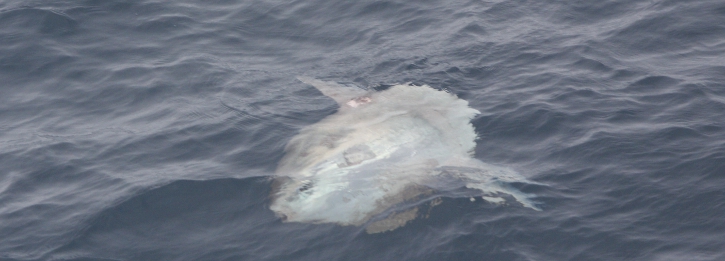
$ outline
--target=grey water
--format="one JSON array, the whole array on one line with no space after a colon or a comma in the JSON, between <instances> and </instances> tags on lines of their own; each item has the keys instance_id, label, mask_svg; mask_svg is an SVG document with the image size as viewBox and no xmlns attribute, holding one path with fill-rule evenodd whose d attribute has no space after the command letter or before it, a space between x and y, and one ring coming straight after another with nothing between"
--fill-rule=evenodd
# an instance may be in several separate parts
<instances>
[{"instance_id":1,"label":"grey water","mask_svg":"<svg viewBox=\"0 0 725 261\"><path fill-rule=\"evenodd\" d=\"M155 1L147 0L6 1L0 1L0 260L725 260L725 2L718 0L601 0L597 1L459 0L422 1L272 0ZM294 77L301 75L369 88L409 82L449 91L482 112L472 122L479 136L474 158L509 167L541 185L512 184L519 190L536 195L543 211L464 198L442 197L442 203L400 229L369 235L361 227L284 222L269 209L272 176L290 138L300 130L337 111L337 103Z\"/></svg>"}]
</instances>

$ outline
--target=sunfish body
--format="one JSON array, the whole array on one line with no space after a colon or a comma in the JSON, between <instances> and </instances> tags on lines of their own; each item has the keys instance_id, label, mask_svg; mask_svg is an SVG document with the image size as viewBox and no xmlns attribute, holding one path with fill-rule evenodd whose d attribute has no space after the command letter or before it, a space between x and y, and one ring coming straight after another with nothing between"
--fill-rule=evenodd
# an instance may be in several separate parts
<instances>
[{"instance_id":1,"label":"sunfish body","mask_svg":"<svg viewBox=\"0 0 725 261\"><path fill-rule=\"evenodd\" d=\"M532 183L510 169L493 166L471 158L477 136L470 121L479 112L469 107L467 102L447 92L436 90L428 86L396 85L382 91L370 91L304 77L298 79L315 87L325 95L337 101L340 106L338 111L317 123L304 128L290 140L285 150L286 154L279 164L270 208L287 222L332 223L343 225L368 225L368 232L379 232L393 229L416 217L415 210L394 214L385 211L392 207L428 194L445 186L438 184L443 179L451 179L469 189L477 190L491 202L500 203L503 199L495 196L500 193L507 194L526 207L539 210L527 195L507 185L512 182Z\"/></svg>"}]
</instances>

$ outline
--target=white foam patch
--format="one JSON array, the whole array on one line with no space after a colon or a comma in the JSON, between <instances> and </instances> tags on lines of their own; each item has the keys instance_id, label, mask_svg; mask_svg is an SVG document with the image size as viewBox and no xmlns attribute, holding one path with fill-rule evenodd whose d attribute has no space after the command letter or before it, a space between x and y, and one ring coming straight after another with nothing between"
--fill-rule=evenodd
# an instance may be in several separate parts
<instances>
[{"instance_id":1,"label":"white foam patch","mask_svg":"<svg viewBox=\"0 0 725 261\"><path fill-rule=\"evenodd\" d=\"M492 197L482 196L482 199L488 202L496 204L502 204L506 201L505 200L504 198L496 197Z\"/></svg>"}]
</instances>

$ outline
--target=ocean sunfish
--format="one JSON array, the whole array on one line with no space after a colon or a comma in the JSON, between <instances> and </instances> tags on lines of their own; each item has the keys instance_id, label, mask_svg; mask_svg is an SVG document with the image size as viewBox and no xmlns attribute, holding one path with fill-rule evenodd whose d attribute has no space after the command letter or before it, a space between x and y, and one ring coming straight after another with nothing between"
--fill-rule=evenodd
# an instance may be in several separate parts
<instances>
[{"instance_id":1,"label":"ocean sunfish","mask_svg":"<svg viewBox=\"0 0 725 261\"><path fill-rule=\"evenodd\" d=\"M492 204L507 201L500 194L507 194L525 207L540 211L529 195L507 185L512 182L532 183L511 169L487 164L471 157L477 136L470 121L479 111L469 107L467 102L447 92L434 89L426 85L418 86L407 84L396 85L381 91L363 89L305 77L297 77L300 81L312 85L339 104L339 110L319 122L304 128L290 140L285 149L285 155L277 167L270 209L287 222L330 223L359 226L365 225L368 232L373 233L395 229L417 216L417 207L408 207L407 211L390 212L396 206L423 198L437 191L448 189L463 189L475 191Z\"/></svg>"}]
</instances>

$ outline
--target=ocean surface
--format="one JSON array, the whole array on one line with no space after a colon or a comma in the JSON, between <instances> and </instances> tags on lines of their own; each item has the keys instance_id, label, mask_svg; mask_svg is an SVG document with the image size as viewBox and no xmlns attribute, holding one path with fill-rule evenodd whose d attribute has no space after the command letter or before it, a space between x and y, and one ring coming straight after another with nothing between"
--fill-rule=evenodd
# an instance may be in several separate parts
<instances>
[{"instance_id":1,"label":"ocean surface","mask_svg":"<svg viewBox=\"0 0 725 261\"><path fill-rule=\"evenodd\" d=\"M612 0L568 1L534 0L352 1L344 0L82 1L0 1L0 260L679 260L725 260L725 0ZM294 78L298 75L369 88L409 82L451 92L482 113L471 120L479 136L474 157L482 161L511 168L541 185L512 184L518 189L535 196L543 211L534 211L516 204L500 205L447 196L426 215L390 232L367 234L364 227L286 222L269 209L272 178L288 141L302 129L338 111L336 102Z\"/></svg>"}]
</instances>

